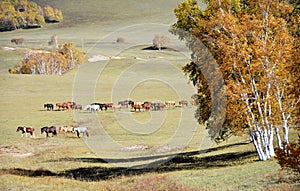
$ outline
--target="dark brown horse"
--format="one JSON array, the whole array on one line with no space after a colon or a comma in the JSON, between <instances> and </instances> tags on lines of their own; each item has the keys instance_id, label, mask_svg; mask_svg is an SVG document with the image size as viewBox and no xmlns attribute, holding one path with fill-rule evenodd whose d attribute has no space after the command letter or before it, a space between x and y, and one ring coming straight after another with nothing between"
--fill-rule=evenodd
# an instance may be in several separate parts
<instances>
[{"instance_id":1,"label":"dark brown horse","mask_svg":"<svg viewBox=\"0 0 300 191\"><path fill-rule=\"evenodd\" d=\"M32 127L28 127L22 126L24 127L19 126L19 128L18 126L16 132L21 131L22 132L21 136L23 137L25 135L27 137L28 132L31 136L32 138L34 135L34 128Z\"/></svg>"},{"instance_id":2,"label":"dark brown horse","mask_svg":"<svg viewBox=\"0 0 300 191\"><path fill-rule=\"evenodd\" d=\"M49 133L52 133L52 137L55 135L57 135L57 131L55 126L49 126L51 127L46 126L46 127L41 128L41 133L42 135L45 131L46 134L46 137L49 137Z\"/></svg>"}]
</instances>

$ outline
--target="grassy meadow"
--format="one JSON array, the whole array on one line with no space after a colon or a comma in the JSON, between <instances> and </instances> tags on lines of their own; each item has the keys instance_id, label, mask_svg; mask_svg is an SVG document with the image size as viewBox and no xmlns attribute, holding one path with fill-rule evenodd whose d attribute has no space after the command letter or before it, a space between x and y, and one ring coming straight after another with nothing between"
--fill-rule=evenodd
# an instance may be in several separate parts
<instances>
[{"instance_id":1,"label":"grassy meadow","mask_svg":"<svg viewBox=\"0 0 300 191\"><path fill-rule=\"evenodd\" d=\"M168 28L175 20L173 10L180 1L176 0L133 1L129 0L120 1L112 0L65 1L61 0L53 1L35 0L42 5L48 4L62 10L65 19L62 23L47 25L40 29L11 31L0 33L0 168L0 190L299 190L299 184L291 183L288 174L281 170L275 159L260 162L247 136L233 137L226 142L218 144L210 142L205 127L197 124L194 115L195 108L191 106L168 108L163 111L135 112L128 108L117 110L110 110L94 113L86 111L46 111L43 107L44 103L57 103L73 101L84 106L93 102L116 102L127 99L138 101L164 101L184 99L188 100L195 91L180 69L189 59L189 53L182 42L177 41L175 37L169 34L172 39L168 49L160 51L149 49L155 34L168 34ZM27 49L52 49L47 44L53 34L58 34L60 43L71 41L86 52L88 58L103 56L112 58L86 63L62 76L54 75L13 75L8 73L8 69L20 61ZM66 134L60 133L55 137L46 138L40 131L41 126L55 126L72 125L88 126L90 132L90 137L77 138L74 134ZM19 126L32 126L36 129L35 138L23 137L15 130ZM10 39L19 35L25 39L24 44L19 46L10 43ZM118 36L125 39L125 43L115 43ZM296 139L298 133L291 130L291 140Z\"/></svg>"}]
</instances>

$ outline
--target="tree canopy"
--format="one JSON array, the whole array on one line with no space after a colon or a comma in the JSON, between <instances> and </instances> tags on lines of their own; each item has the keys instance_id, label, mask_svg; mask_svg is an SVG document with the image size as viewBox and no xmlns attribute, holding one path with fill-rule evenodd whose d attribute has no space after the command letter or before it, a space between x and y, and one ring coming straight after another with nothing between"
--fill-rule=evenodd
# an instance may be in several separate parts
<instances>
[{"instance_id":1,"label":"tree canopy","mask_svg":"<svg viewBox=\"0 0 300 191\"><path fill-rule=\"evenodd\" d=\"M266 160L275 154L273 146L273 138L277 137L278 147L282 147L282 141L288 143L288 134L289 128L299 122L299 104L300 100L299 87L299 24L300 19L299 10L296 5L289 4L285 1L281 0L270 1L266 0L207 0L207 9L202 12L196 0L183 0L175 10L177 21L170 30L174 34L185 40L192 51L192 61L183 68L190 79L198 88L198 94L193 96L198 104L196 115L200 123L210 122L214 108L210 100L221 95L213 91L222 91L226 96L226 114L225 119L218 132L210 131L211 137L216 140L224 140L233 134L237 135L247 132L252 140L261 160ZM216 62L224 80L224 85L218 90L208 87L214 85L207 80L205 73L212 64L203 55L204 47L208 50ZM220 78L216 73L211 73L209 81Z\"/></svg>"},{"instance_id":2,"label":"tree canopy","mask_svg":"<svg viewBox=\"0 0 300 191\"><path fill-rule=\"evenodd\" d=\"M51 6L47 6L43 8L38 5L34 2L25 0L4 0L0 2L0 31L8 31L17 29L22 28L33 28L40 27L47 22L60 22L63 18L62 12L60 10L52 8Z\"/></svg>"}]
</instances>

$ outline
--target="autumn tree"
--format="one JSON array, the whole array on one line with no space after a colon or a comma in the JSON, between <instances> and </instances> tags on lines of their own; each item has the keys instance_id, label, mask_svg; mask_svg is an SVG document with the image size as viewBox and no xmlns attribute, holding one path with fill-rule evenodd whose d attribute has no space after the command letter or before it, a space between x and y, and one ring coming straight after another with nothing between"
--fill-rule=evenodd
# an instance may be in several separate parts
<instances>
[{"instance_id":1,"label":"autumn tree","mask_svg":"<svg viewBox=\"0 0 300 191\"><path fill-rule=\"evenodd\" d=\"M58 51L30 50L26 52L22 61L13 68L9 68L9 72L13 74L29 74L44 75L48 75L52 74L61 75L65 73L79 65L83 63L85 58L85 54L78 49L74 43L66 43L60 47Z\"/></svg>"},{"instance_id":2,"label":"autumn tree","mask_svg":"<svg viewBox=\"0 0 300 191\"><path fill-rule=\"evenodd\" d=\"M41 7L36 3L32 1L22 0L14 1L16 0L4 0L0 2L0 31L6 31L13 30L21 28L32 28L41 27L45 22L49 22L53 21L58 22L62 20L63 18L62 12L49 6L47 6L44 8Z\"/></svg>"},{"instance_id":3,"label":"autumn tree","mask_svg":"<svg viewBox=\"0 0 300 191\"><path fill-rule=\"evenodd\" d=\"M289 143L288 135L289 129L300 115L297 109L299 105L299 89L296 81L299 77L299 61L294 56L299 46L299 14L293 14L295 7L283 1L251 0L245 1L207 0L207 9L202 12L196 0L184 0L175 10L177 21L172 27L170 31L181 39L185 40L192 51L192 61L183 68L186 73L198 88L198 94L194 96L198 105L197 119L202 123L218 120L211 112L218 108L211 104L211 100L220 97L222 92L226 94L226 114L224 122L218 131L210 131L211 137L216 140L221 140L233 134L241 134L247 131L257 151L260 160L265 160L275 155L273 143L276 136L278 147L283 148L282 142ZM220 81L216 71L207 76L207 70L211 70L212 61L207 59L202 53L207 49L216 62L224 80L224 86L210 87L215 85L212 81ZM209 76L209 80L205 77Z\"/></svg>"}]
</instances>

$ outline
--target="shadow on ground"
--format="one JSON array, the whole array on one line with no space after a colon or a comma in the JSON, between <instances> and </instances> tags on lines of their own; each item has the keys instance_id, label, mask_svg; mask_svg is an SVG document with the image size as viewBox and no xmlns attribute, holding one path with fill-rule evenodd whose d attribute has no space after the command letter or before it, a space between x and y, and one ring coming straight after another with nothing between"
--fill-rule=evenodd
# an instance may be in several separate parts
<instances>
[{"instance_id":1,"label":"shadow on ground","mask_svg":"<svg viewBox=\"0 0 300 191\"><path fill-rule=\"evenodd\" d=\"M75 161L95 163L108 163L105 161L124 162L131 160L136 161L141 161L145 160L156 159L156 162L140 166L135 166L131 168L113 167L97 167L79 168L63 171L57 173L44 169L30 170L17 168L11 169L1 169L0 174L10 174L22 176L35 177L52 176L70 178L83 181L94 181L105 180L122 176L126 176L139 175L147 173L159 173L186 170L194 170L214 168L219 168L244 164L257 161L253 158L257 155L255 151L239 152L228 153L203 157L199 157L199 151L192 152L187 152L176 154L154 156L129 159L112 159L90 158L77 158L73 159L71 158L59 159L59 161L65 160L66 161ZM214 148L207 152L223 149L226 147L234 146L247 143L238 144ZM57 161L49 161L53 163Z\"/></svg>"}]
</instances>

